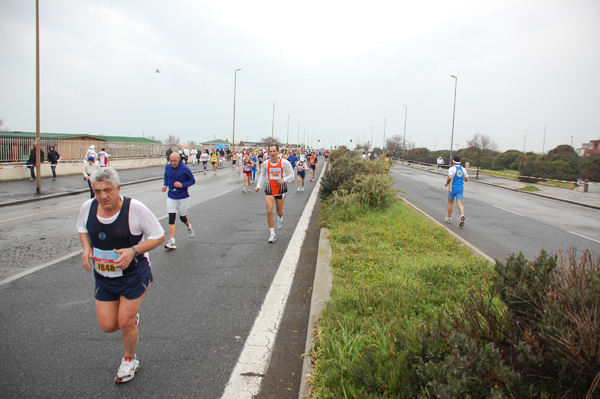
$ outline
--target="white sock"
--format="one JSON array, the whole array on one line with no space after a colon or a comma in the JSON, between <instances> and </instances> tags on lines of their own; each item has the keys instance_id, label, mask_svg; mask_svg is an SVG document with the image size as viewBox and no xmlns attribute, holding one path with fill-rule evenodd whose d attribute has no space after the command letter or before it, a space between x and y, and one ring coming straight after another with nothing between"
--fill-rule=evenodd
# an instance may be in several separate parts
<instances>
[{"instance_id":1,"label":"white sock","mask_svg":"<svg viewBox=\"0 0 600 399\"><path fill-rule=\"evenodd\" d=\"M271 228L269 229L271 234L275 234L275 229L273 228Z\"/></svg>"},{"instance_id":2,"label":"white sock","mask_svg":"<svg viewBox=\"0 0 600 399\"><path fill-rule=\"evenodd\" d=\"M278 216L278 219L280 222L283 221L283 216L279 217L281 216Z\"/></svg>"}]
</instances>

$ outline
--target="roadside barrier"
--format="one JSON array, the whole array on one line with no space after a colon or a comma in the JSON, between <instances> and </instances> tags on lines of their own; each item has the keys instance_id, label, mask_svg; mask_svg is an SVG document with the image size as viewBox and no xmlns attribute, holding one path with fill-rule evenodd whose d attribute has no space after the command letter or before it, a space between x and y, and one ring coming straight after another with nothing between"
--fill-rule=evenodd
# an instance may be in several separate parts
<instances>
[{"instance_id":1,"label":"roadside barrier","mask_svg":"<svg viewBox=\"0 0 600 399\"><path fill-rule=\"evenodd\" d=\"M504 175L514 179L523 178L538 180L559 182L575 184L579 187L580 186L584 186L586 183L592 185L596 185L600 184L600 182L586 182L582 180L574 181L554 179L537 177L534 176L516 175L490 170L484 169L479 169L480 172L484 172L493 174ZM437 169L438 165L436 164L432 164L414 161L404 160L405 162L428 166L436 167ZM441 165L443 168L448 169L451 165ZM467 170L476 170L476 168L470 168Z\"/></svg>"},{"instance_id":2,"label":"roadside barrier","mask_svg":"<svg viewBox=\"0 0 600 399\"><path fill-rule=\"evenodd\" d=\"M0 169L26 168L34 167L38 166L47 165L58 165L64 167L75 167L82 168L84 164L83 162L79 162L67 162L63 163L59 162L58 164L51 164L46 162L42 164L34 164L12 165L3 165L5 166L0 165ZM149 163L137 162L128 162L127 165L130 166L142 166L163 165L167 162L158 161ZM118 159L113 161L119 161ZM120 164L116 164L117 165L121 166ZM108 166L113 166L112 164Z\"/></svg>"}]
</instances>

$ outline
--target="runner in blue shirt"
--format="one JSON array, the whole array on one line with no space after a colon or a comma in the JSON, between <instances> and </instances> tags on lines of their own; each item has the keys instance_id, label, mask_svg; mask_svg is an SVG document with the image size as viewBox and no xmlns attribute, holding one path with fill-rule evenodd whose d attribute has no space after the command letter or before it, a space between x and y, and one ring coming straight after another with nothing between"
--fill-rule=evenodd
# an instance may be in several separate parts
<instances>
[{"instance_id":1,"label":"runner in blue shirt","mask_svg":"<svg viewBox=\"0 0 600 399\"><path fill-rule=\"evenodd\" d=\"M448 223L452 223L451 217L452 215L454 199L456 199L458 208L461 214L461 217L459 227L464 227L465 223L464 207L462 202L464 187L464 182L469 181L468 173L461 165L461 157L455 156L453 162L453 166L449 168L447 181L444 186L448 188L448 195L447 216L444 220Z\"/></svg>"}]
</instances>

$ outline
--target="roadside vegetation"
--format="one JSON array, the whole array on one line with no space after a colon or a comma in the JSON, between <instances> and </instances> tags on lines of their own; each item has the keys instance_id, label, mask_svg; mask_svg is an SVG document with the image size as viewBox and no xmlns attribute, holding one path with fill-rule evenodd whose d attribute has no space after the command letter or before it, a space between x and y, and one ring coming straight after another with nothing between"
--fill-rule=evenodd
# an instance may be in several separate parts
<instances>
[{"instance_id":1,"label":"roadside vegetation","mask_svg":"<svg viewBox=\"0 0 600 399\"><path fill-rule=\"evenodd\" d=\"M520 254L492 264L475 255L446 231L399 200L381 161L364 161L342 147L330 155L330 169L323 178L321 224L329 228L333 255L331 263L333 278L331 298L320 317L313 349L315 360L311 395L315 398L575 398L598 397L600 374L600 258L589 253L549 256L543 251L536 260L529 261Z\"/></svg>"},{"instance_id":2,"label":"roadside vegetation","mask_svg":"<svg viewBox=\"0 0 600 399\"><path fill-rule=\"evenodd\" d=\"M478 178L478 172L484 174L483 170L504 171L510 170L519 175L551 179L575 181L582 179L596 182L600 182L600 157L592 158L585 158L578 155L574 148L568 145L560 145L544 154L518 151L513 149L503 152L496 151L497 146L491 138L477 132L467 143L467 147L453 152L453 156L460 156L464 164L468 162L472 171L472 178ZM395 158L436 165L436 158L442 156L447 166L450 162L450 150L445 150L432 151L426 148L415 148L413 143L404 143L400 136L391 136L386 141L387 151ZM550 185L574 189L574 185L556 182L522 178L520 180L525 182ZM375 153L382 152L378 149L374 149Z\"/></svg>"}]
</instances>

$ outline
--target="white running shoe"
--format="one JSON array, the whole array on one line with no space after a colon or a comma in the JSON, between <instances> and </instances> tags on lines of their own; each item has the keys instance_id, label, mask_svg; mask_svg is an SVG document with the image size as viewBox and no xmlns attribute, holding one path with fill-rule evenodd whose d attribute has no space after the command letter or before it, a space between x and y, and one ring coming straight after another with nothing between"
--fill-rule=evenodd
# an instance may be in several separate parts
<instances>
[{"instance_id":1,"label":"white running shoe","mask_svg":"<svg viewBox=\"0 0 600 399\"><path fill-rule=\"evenodd\" d=\"M280 230L282 228L283 224L283 219L278 219L277 222L277 229Z\"/></svg>"},{"instance_id":2,"label":"white running shoe","mask_svg":"<svg viewBox=\"0 0 600 399\"><path fill-rule=\"evenodd\" d=\"M451 218L449 217L445 217L445 222L449 224L453 223L452 222Z\"/></svg>"},{"instance_id":3,"label":"white running shoe","mask_svg":"<svg viewBox=\"0 0 600 399\"><path fill-rule=\"evenodd\" d=\"M188 234L190 238L193 238L195 235L195 233L193 229L191 223L187 229Z\"/></svg>"},{"instance_id":4,"label":"white running shoe","mask_svg":"<svg viewBox=\"0 0 600 399\"><path fill-rule=\"evenodd\" d=\"M300 191L300 187L298 187L296 191L299 192Z\"/></svg>"},{"instance_id":5,"label":"white running shoe","mask_svg":"<svg viewBox=\"0 0 600 399\"><path fill-rule=\"evenodd\" d=\"M134 378L135 374L139 369L139 362L134 354L133 359L129 361L124 358L122 358L121 364L117 372L117 376L115 378L115 382L120 383L127 382Z\"/></svg>"},{"instance_id":6,"label":"white running shoe","mask_svg":"<svg viewBox=\"0 0 600 399\"><path fill-rule=\"evenodd\" d=\"M276 237L275 233L271 233L269 238L268 243L274 243L276 241Z\"/></svg>"},{"instance_id":7,"label":"white running shoe","mask_svg":"<svg viewBox=\"0 0 600 399\"><path fill-rule=\"evenodd\" d=\"M166 249L173 250L177 248L174 239L170 239L165 246Z\"/></svg>"},{"instance_id":8,"label":"white running shoe","mask_svg":"<svg viewBox=\"0 0 600 399\"><path fill-rule=\"evenodd\" d=\"M301 191L304 192L304 187L303 188L302 186Z\"/></svg>"},{"instance_id":9,"label":"white running shoe","mask_svg":"<svg viewBox=\"0 0 600 399\"><path fill-rule=\"evenodd\" d=\"M463 228L461 227L464 227L465 223L465 216L463 215L461 215L459 226L459 227Z\"/></svg>"}]
</instances>

